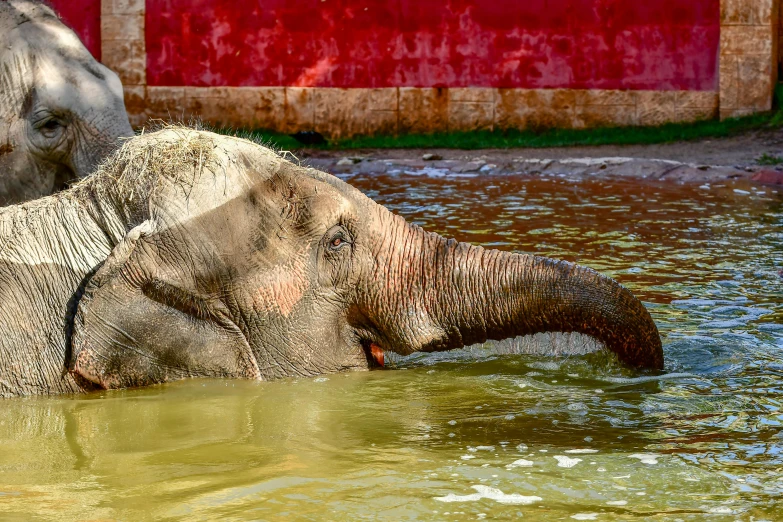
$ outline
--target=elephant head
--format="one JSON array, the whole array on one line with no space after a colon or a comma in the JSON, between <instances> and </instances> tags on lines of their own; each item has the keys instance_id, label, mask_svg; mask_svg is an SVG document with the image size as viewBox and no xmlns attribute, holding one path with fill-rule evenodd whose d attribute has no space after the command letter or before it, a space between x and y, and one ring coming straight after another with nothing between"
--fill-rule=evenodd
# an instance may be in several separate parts
<instances>
[{"instance_id":1,"label":"elephant head","mask_svg":"<svg viewBox=\"0 0 783 522\"><path fill-rule=\"evenodd\" d=\"M0 162L0 205L15 203L49 194L64 187L67 181L90 174L100 162L117 147L118 137L133 135L124 106L122 86L116 74L94 60L75 34L61 22L48 6L28 0L0 1Z\"/></svg>"},{"instance_id":2,"label":"elephant head","mask_svg":"<svg viewBox=\"0 0 783 522\"><path fill-rule=\"evenodd\" d=\"M81 377L107 388L148 384L190 376L226 376L269 379L287 376L306 376L375 366L383 350L399 353L446 350L478 342L540 332L579 332L596 338L631 366L662 368L661 339L647 310L630 292L611 279L572 263L478 247L435 235L405 221L334 176L290 163L269 150L245 140L176 128L134 138L96 175L79 186L100 204L101 213L117 212L131 228L87 284L76 313L70 368Z\"/></svg>"}]
</instances>

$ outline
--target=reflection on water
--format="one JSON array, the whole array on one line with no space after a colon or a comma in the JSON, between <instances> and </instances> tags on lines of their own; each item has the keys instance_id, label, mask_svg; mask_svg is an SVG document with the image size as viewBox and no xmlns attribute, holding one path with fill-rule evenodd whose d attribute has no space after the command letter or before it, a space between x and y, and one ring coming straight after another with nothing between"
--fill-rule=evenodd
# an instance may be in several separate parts
<instances>
[{"instance_id":1,"label":"reflection on water","mask_svg":"<svg viewBox=\"0 0 783 522\"><path fill-rule=\"evenodd\" d=\"M406 217L436 232L490 246L563 258L589 265L620 280L648 304L664 338L668 374L662 378L630 372L600 353L562 359L500 353L509 350L495 346L403 358L398 369L267 383L197 380L158 387L85 396L4 400L0 426L0 518L89 520L422 519L638 520L655 514L661 520L779 519L783 492L783 279L781 198L771 190L726 183L700 187L597 180L357 176L349 181Z\"/></svg>"}]
</instances>

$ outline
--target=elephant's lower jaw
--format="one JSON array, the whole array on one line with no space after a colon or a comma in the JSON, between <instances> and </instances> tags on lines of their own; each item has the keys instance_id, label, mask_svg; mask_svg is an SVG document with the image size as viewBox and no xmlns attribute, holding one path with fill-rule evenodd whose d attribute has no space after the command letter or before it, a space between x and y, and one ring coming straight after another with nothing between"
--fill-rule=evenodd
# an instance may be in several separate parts
<instances>
[{"instance_id":1,"label":"elephant's lower jaw","mask_svg":"<svg viewBox=\"0 0 783 522\"><path fill-rule=\"evenodd\" d=\"M382 348L378 345L374 343L370 343L370 354L375 363L380 367L384 367L384 352Z\"/></svg>"},{"instance_id":2,"label":"elephant's lower jaw","mask_svg":"<svg viewBox=\"0 0 783 522\"><path fill-rule=\"evenodd\" d=\"M384 349L377 343L370 341L364 341L362 344L369 369L378 368L383 368L385 365Z\"/></svg>"}]
</instances>

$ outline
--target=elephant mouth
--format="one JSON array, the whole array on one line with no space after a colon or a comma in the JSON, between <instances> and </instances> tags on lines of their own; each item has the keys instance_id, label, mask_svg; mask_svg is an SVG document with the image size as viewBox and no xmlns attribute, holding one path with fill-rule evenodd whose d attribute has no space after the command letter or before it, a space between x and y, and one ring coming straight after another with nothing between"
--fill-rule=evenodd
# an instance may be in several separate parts
<instances>
[{"instance_id":1,"label":"elephant mouth","mask_svg":"<svg viewBox=\"0 0 783 522\"><path fill-rule=\"evenodd\" d=\"M378 344L372 341L363 341L362 345L368 365L369 369L377 368L381 368L385 367L385 357L383 348Z\"/></svg>"}]
</instances>

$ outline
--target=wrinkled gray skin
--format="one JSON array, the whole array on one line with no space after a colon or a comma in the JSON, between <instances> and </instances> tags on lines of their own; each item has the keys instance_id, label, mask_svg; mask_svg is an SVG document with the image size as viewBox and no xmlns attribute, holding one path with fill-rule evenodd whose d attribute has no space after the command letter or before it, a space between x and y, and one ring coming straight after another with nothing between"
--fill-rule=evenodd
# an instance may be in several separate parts
<instances>
[{"instance_id":1,"label":"wrinkled gray skin","mask_svg":"<svg viewBox=\"0 0 783 522\"><path fill-rule=\"evenodd\" d=\"M90 174L101 160L117 147L119 137L133 135L123 103L122 85L114 73L94 60L75 34L61 22L49 7L27 0L0 1L0 206L37 198L63 188L68 181Z\"/></svg>"},{"instance_id":2,"label":"wrinkled gray skin","mask_svg":"<svg viewBox=\"0 0 783 522\"><path fill-rule=\"evenodd\" d=\"M657 330L644 306L619 284L591 270L564 262L486 249L446 239L409 224L332 175L294 165L269 150L248 141L185 129L170 129L133 138L94 175L60 194L0 210L0 388L2 395L43 394L144 385L195 376L271 379L373 368L372 345L401 354L449 349L473 343L547 331L579 332L595 337L631 366L661 368L664 362Z\"/></svg>"}]
</instances>

